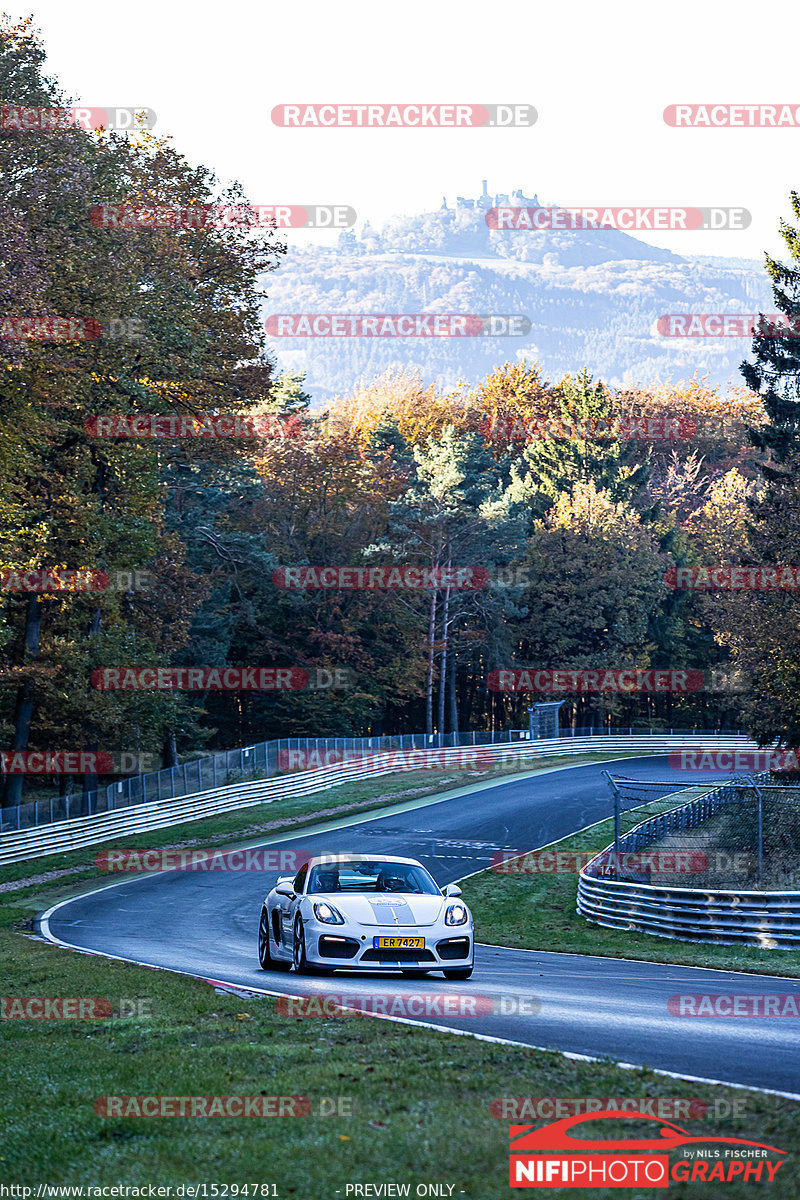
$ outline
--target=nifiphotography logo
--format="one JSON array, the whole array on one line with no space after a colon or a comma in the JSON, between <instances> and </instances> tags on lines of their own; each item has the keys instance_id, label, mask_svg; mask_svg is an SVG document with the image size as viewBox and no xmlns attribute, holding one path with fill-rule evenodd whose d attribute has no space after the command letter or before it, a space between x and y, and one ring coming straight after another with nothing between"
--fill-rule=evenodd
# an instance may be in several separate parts
<instances>
[{"instance_id":1,"label":"nifiphotography logo","mask_svg":"<svg viewBox=\"0 0 800 1200\"><path fill-rule=\"evenodd\" d=\"M691 1135L683 1128L670 1122L656 1121L623 1110L608 1110L597 1113L573 1115L537 1129L529 1125L510 1125L510 1187L668 1188L671 1181L713 1183L739 1180L756 1183L771 1183L784 1160L773 1161L772 1156L786 1154L776 1147L744 1139ZM600 1136L604 1127L595 1123L586 1136L573 1134L572 1127L605 1121L629 1121L633 1119L639 1125L646 1119L653 1130L650 1135L631 1138Z\"/></svg>"}]
</instances>

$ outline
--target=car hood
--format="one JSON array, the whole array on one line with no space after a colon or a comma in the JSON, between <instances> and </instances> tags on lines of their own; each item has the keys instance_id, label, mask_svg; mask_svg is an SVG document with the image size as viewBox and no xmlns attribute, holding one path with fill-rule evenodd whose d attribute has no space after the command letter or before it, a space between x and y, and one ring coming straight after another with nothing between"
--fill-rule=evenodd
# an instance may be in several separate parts
<instances>
[{"instance_id":1,"label":"car hood","mask_svg":"<svg viewBox=\"0 0 800 1200\"><path fill-rule=\"evenodd\" d=\"M406 894L398 893L376 895L372 894L350 894L332 893L324 897L314 897L315 900L326 899L337 908L345 919L366 926L413 926L434 924L443 912L445 898L433 895Z\"/></svg>"}]
</instances>

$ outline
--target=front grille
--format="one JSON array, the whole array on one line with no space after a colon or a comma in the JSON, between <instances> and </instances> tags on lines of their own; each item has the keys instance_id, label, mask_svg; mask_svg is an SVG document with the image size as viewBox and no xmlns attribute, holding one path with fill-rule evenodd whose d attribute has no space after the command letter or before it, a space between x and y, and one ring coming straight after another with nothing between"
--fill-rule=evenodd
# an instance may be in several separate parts
<instances>
[{"instance_id":1,"label":"front grille","mask_svg":"<svg viewBox=\"0 0 800 1200\"><path fill-rule=\"evenodd\" d=\"M355 939L337 939L324 935L319 937L318 944L318 954L322 957L341 959L352 959L359 951L359 942Z\"/></svg>"},{"instance_id":2,"label":"front grille","mask_svg":"<svg viewBox=\"0 0 800 1200\"><path fill-rule=\"evenodd\" d=\"M441 940L437 945L437 953L442 960L461 959L469 957L470 947L470 939L466 937Z\"/></svg>"},{"instance_id":3,"label":"front grille","mask_svg":"<svg viewBox=\"0 0 800 1200\"><path fill-rule=\"evenodd\" d=\"M359 962L378 962L407 963L436 962L435 956L427 949L398 949L394 950L373 948L366 950Z\"/></svg>"}]
</instances>

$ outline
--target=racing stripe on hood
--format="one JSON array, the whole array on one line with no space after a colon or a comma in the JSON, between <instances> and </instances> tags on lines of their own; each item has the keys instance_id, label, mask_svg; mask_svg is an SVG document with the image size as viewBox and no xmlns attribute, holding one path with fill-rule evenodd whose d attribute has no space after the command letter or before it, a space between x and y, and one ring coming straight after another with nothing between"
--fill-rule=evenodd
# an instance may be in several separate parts
<instances>
[{"instance_id":1,"label":"racing stripe on hood","mask_svg":"<svg viewBox=\"0 0 800 1200\"><path fill-rule=\"evenodd\" d=\"M407 901L401 897L391 899L387 897L379 899L369 898L369 905L378 923L393 922L396 914L399 923L410 924L414 921L413 915L410 911Z\"/></svg>"}]
</instances>

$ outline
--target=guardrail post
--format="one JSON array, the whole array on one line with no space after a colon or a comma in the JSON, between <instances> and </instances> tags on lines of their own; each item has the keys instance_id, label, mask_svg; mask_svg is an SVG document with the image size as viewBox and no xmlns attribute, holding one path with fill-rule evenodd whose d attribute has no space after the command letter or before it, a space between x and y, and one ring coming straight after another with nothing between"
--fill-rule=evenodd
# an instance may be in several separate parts
<instances>
[{"instance_id":1,"label":"guardrail post","mask_svg":"<svg viewBox=\"0 0 800 1200\"><path fill-rule=\"evenodd\" d=\"M609 772L603 770L602 774L612 790L614 807L614 878L618 879L620 840L620 811L619 790L616 785Z\"/></svg>"},{"instance_id":2,"label":"guardrail post","mask_svg":"<svg viewBox=\"0 0 800 1200\"><path fill-rule=\"evenodd\" d=\"M761 886L763 879L763 798L759 789L757 789L758 801L758 881Z\"/></svg>"},{"instance_id":3,"label":"guardrail post","mask_svg":"<svg viewBox=\"0 0 800 1200\"><path fill-rule=\"evenodd\" d=\"M758 883L760 887L764 879L764 798L762 795L762 790L756 786L756 776L748 774L747 778L750 779L752 787L758 801Z\"/></svg>"}]
</instances>

